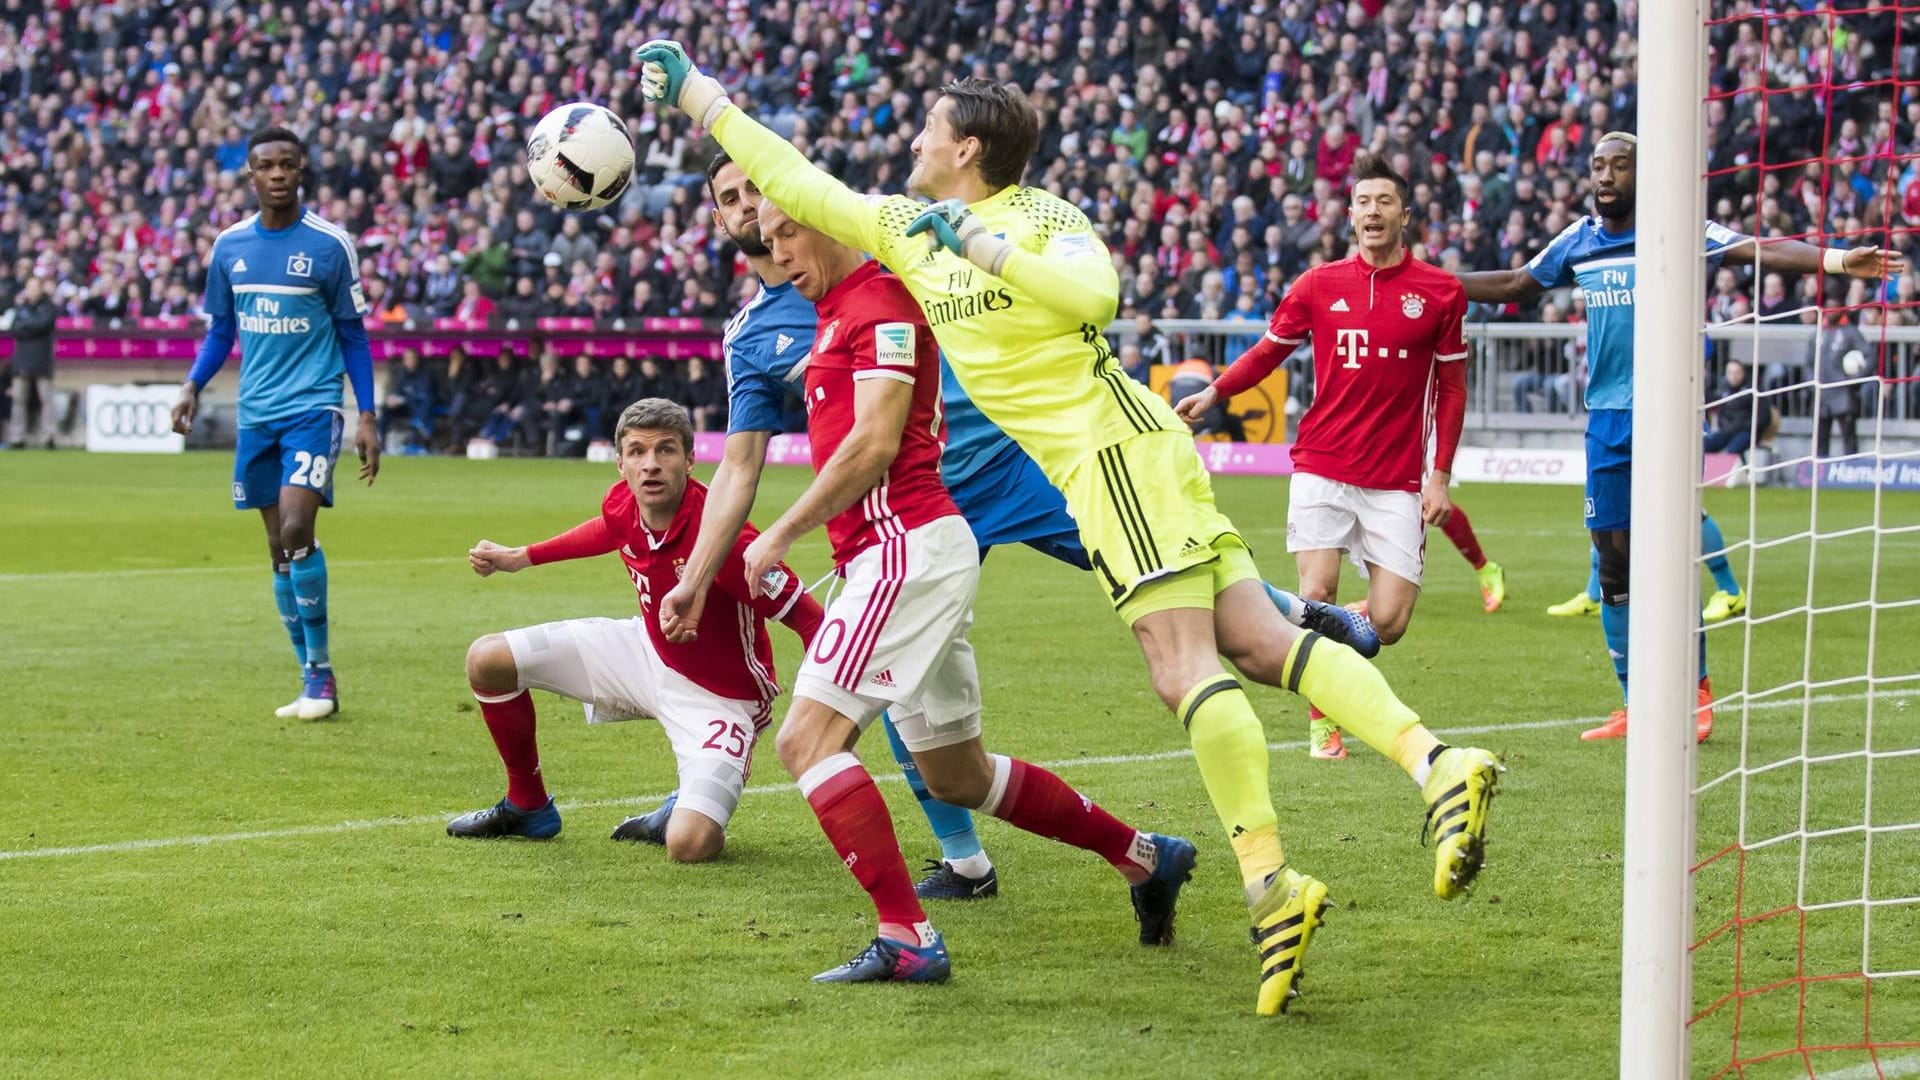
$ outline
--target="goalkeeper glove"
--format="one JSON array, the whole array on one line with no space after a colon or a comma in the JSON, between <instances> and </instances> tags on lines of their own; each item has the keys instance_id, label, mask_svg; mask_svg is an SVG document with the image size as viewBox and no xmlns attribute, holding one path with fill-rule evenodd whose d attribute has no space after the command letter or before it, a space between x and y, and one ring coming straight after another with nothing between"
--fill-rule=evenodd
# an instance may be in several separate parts
<instances>
[{"instance_id":1,"label":"goalkeeper glove","mask_svg":"<svg viewBox=\"0 0 1920 1080\"><path fill-rule=\"evenodd\" d=\"M943 248L970 261L990 274L997 275L1013 245L1004 239L990 235L985 225L972 215L964 202L958 199L948 199L930 205L904 230L907 236L927 234L929 252Z\"/></svg>"},{"instance_id":2,"label":"goalkeeper glove","mask_svg":"<svg viewBox=\"0 0 1920 1080\"><path fill-rule=\"evenodd\" d=\"M730 102L722 85L716 80L704 74L694 65L681 45L669 39L653 39L636 48L632 56L633 63L640 68L642 96L646 101L675 105L705 128L709 128Z\"/></svg>"}]
</instances>

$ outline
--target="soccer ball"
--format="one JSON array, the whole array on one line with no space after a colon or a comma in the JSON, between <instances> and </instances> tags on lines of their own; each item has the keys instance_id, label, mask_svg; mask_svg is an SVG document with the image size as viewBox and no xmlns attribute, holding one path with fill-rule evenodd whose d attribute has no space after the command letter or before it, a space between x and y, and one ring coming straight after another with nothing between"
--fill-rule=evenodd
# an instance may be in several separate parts
<instances>
[{"instance_id":1,"label":"soccer ball","mask_svg":"<svg viewBox=\"0 0 1920 1080\"><path fill-rule=\"evenodd\" d=\"M1868 373L1870 365L1868 358L1859 350L1851 350L1842 357L1841 364L1843 371L1848 377L1857 378L1864 376Z\"/></svg>"},{"instance_id":2,"label":"soccer ball","mask_svg":"<svg viewBox=\"0 0 1920 1080\"><path fill-rule=\"evenodd\" d=\"M573 102L552 110L535 125L526 145L528 175L543 198L562 210L581 211L599 209L617 200L630 185L636 156L625 124L610 110L590 102Z\"/></svg>"}]
</instances>

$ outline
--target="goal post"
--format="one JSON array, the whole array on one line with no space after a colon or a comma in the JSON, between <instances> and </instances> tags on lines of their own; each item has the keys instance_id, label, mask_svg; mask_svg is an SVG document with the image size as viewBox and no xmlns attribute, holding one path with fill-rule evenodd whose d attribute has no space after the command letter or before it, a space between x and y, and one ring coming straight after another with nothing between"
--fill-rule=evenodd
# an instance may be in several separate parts
<instances>
[{"instance_id":1,"label":"goal post","mask_svg":"<svg viewBox=\"0 0 1920 1080\"><path fill-rule=\"evenodd\" d=\"M1705 191L1702 181L1705 14L1701 0L1665 0L1640 6L1637 120L1633 465L1629 716L1626 750L1620 1057L1622 1080L1677 1080L1688 1075L1692 901L1694 730L1699 515L1701 360L1700 314L1704 288L1703 231Z\"/></svg>"}]
</instances>

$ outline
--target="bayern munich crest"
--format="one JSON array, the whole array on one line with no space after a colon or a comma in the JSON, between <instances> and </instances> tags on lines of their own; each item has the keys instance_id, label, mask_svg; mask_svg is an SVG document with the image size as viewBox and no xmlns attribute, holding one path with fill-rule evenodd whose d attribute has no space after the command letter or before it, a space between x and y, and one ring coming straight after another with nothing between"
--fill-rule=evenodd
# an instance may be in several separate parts
<instances>
[{"instance_id":1,"label":"bayern munich crest","mask_svg":"<svg viewBox=\"0 0 1920 1080\"><path fill-rule=\"evenodd\" d=\"M1424 313L1424 300L1419 294L1404 294L1401 300L1401 310L1408 319L1417 319Z\"/></svg>"}]
</instances>

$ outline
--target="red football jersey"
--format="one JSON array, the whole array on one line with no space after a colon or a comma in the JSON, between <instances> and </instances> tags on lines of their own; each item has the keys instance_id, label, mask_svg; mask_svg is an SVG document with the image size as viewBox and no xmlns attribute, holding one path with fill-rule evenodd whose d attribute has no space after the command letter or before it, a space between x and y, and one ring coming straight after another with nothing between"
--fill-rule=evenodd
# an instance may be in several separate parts
<instances>
[{"instance_id":1,"label":"red football jersey","mask_svg":"<svg viewBox=\"0 0 1920 1080\"><path fill-rule=\"evenodd\" d=\"M910 384L912 397L899 451L882 480L827 525L836 565L843 566L868 547L944 516L959 514L938 472L946 437L938 347L920 309L902 283L871 260L837 284L816 305L818 326L804 384L812 462L818 473L853 428L855 383L880 377Z\"/></svg>"},{"instance_id":2,"label":"red football jersey","mask_svg":"<svg viewBox=\"0 0 1920 1080\"><path fill-rule=\"evenodd\" d=\"M1420 491L1433 422L1439 364L1463 361L1469 354L1462 335L1467 298L1456 277L1409 255L1396 266L1375 270L1358 255L1312 268L1295 281L1273 316L1267 337L1288 351L1311 335L1314 352L1315 394L1313 403L1299 423L1291 453L1295 470L1366 488Z\"/></svg>"},{"instance_id":3,"label":"red football jersey","mask_svg":"<svg viewBox=\"0 0 1920 1080\"><path fill-rule=\"evenodd\" d=\"M654 601L677 585L695 545L707 488L690 478L680 507L665 532L655 535L641 521L636 499L624 481L615 482L602 501L601 515L557 537L530 546L529 555L534 565L618 551L636 589L644 623L652 645L667 667L717 696L767 705L779 692L765 621L786 619L799 608L811 603L797 577L783 564L767 574L760 589L748 596L743 551L759 534L747 523L723 562L708 598L697 639L683 644L668 641L660 627ZM792 622L804 637L812 631Z\"/></svg>"}]
</instances>

